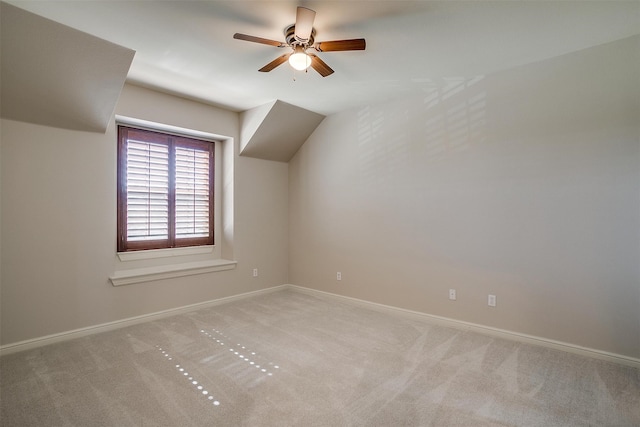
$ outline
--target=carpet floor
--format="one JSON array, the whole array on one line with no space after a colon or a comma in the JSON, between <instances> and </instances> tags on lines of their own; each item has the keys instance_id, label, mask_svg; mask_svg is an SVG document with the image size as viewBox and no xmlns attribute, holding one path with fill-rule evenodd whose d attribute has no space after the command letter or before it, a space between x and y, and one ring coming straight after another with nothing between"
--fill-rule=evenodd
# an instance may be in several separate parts
<instances>
[{"instance_id":1,"label":"carpet floor","mask_svg":"<svg viewBox=\"0 0 640 427\"><path fill-rule=\"evenodd\" d=\"M14 354L0 357L0 425L5 426L500 426L640 426L640 370L559 351L435 325L412 318L376 311L358 306L287 290L271 293Z\"/></svg>"}]
</instances>

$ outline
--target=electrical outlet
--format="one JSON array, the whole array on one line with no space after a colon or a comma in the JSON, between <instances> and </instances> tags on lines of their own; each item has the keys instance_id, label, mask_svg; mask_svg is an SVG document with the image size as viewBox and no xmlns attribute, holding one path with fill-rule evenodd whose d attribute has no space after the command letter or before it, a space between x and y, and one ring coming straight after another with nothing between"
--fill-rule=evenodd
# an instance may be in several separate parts
<instances>
[{"instance_id":1,"label":"electrical outlet","mask_svg":"<svg viewBox=\"0 0 640 427\"><path fill-rule=\"evenodd\" d=\"M258 270L259 269L255 268L253 270L253 277L258 277Z\"/></svg>"},{"instance_id":2,"label":"electrical outlet","mask_svg":"<svg viewBox=\"0 0 640 427\"><path fill-rule=\"evenodd\" d=\"M495 307L497 302L496 297L496 295L493 295L489 294L488 297L488 306Z\"/></svg>"},{"instance_id":3,"label":"electrical outlet","mask_svg":"<svg viewBox=\"0 0 640 427\"><path fill-rule=\"evenodd\" d=\"M341 272L337 272L336 278L339 282L340 280L341 282L342 278Z\"/></svg>"},{"instance_id":4,"label":"electrical outlet","mask_svg":"<svg viewBox=\"0 0 640 427\"><path fill-rule=\"evenodd\" d=\"M452 300L456 300L456 290L454 289L449 289L449 299Z\"/></svg>"}]
</instances>

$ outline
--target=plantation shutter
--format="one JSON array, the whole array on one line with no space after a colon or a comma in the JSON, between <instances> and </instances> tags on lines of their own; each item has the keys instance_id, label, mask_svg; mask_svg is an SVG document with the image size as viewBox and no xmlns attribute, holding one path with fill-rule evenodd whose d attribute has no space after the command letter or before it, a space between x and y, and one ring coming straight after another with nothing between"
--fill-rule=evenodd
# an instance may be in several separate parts
<instances>
[{"instance_id":1,"label":"plantation shutter","mask_svg":"<svg viewBox=\"0 0 640 427\"><path fill-rule=\"evenodd\" d=\"M129 139L127 146L127 236L128 241L168 239L169 235L168 225L169 211L168 201L169 191L169 155L168 146Z\"/></svg>"},{"instance_id":2,"label":"plantation shutter","mask_svg":"<svg viewBox=\"0 0 640 427\"><path fill-rule=\"evenodd\" d=\"M177 239L200 237L207 237L210 229L210 207L211 203L209 187L210 181L210 174L209 151L176 145L175 152L175 235Z\"/></svg>"},{"instance_id":3,"label":"plantation shutter","mask_svg":"<svg viewBox=\"0 0 640 427\"><path fill-rule=\"evenodd\" d=\"M122 251L205 245L213 245L213 169L214 148L213 143L149 131L119 126L118 221L118 251Z\"/></svg>"}]
</instances>

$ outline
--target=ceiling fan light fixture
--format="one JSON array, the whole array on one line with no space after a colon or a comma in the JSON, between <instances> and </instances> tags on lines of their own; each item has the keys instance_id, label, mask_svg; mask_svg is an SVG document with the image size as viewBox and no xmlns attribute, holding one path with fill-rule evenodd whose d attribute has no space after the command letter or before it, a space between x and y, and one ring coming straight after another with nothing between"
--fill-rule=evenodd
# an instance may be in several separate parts
<instances>
[{"instance_id":1,"label":"ceiling fan light fixture","mask_svg":"<svg viewBox=\"0 0 640 427\"><path fill-rule=\"evenodd\" d=\"M306 70L311 64L311 59L306 53L303 47L298 45L294 47L294 52L289 57L289 63L294 70L302 71Z\"/></svg>"},{"instance_id":2,"label":"ceiling fan light fixture","mask_svg":"<svg viewBox=\"0 0 640 427\"><path fill-rule=\"evenodd\" d=\"M294 70L305 71L310 67L316 71L324 78L335 72L319 57L313 53L307 53L307 49L322 52L364 50L366 46L364 38L327 41L315 43L316 30L313 28L316 12L310 9L298 6L296 16L296 22L287 26L284 30L285 42L278 41L239 33L235 33L233 38L246 41L268 45L280 48L291 48L292 50L278 57L258 70L260 72L268 72L288 61Z\"/></svg>"}]
</instances>

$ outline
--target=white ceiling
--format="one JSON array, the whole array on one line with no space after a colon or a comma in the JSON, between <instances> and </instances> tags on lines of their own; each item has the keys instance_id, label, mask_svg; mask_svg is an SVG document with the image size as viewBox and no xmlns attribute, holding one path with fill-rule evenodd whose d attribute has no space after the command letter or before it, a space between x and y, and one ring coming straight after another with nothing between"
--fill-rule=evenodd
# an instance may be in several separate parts
<instances>
[{"instance_id":1,"label":"white ceiling","mask_svg":"<svg viewBox=\"0 0 640 427\"><path fill-rule=\"evenodd\" d=\"M351 107L429 89L447 82L447 78L472 77L541 60L631 36L640 33L640 2L480 1L472 2L386 1L55 1L12 0L13 5L79 30L136 51L128 76L128 81L240 111L250 109L277 99L325 115ZM364 37L368 43L365 51L319 53L336 72L325 79L313 71L295 74L286 63L269 73L258 73L258 69L284 52L279 48L232 39L235 32L283 41L282 29L294 22L298 4L316 10L317 41Z\"/></svg>"}]
</instances>

